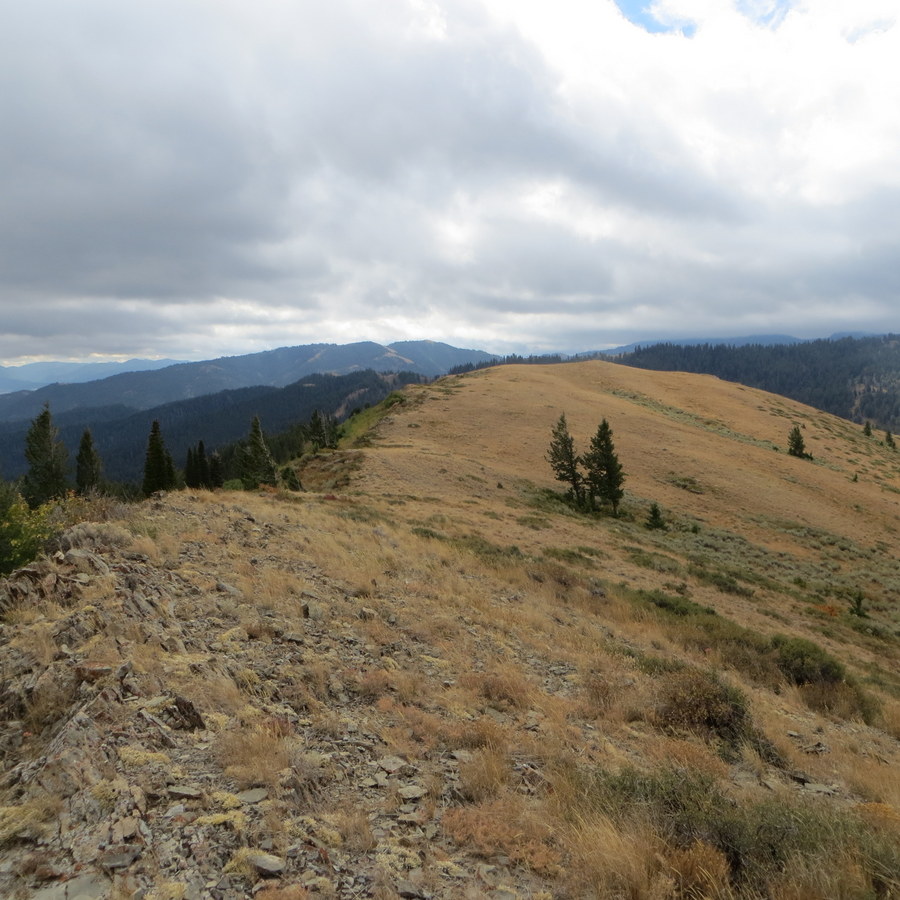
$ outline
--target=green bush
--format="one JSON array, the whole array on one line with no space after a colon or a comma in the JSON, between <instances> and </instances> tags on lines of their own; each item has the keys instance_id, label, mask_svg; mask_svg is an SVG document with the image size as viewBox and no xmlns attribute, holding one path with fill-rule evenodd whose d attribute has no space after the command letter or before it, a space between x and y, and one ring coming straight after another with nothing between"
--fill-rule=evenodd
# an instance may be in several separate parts
<instances>
[{"instance_id":1,"label":"green bush","mask_svg":"<svg viewBox=\"0 0 900 900\"><path fill-rule=\"evenodd\" d=\"M739 689L725 683L714 674L693 670L688 670L668 678L662 688L656 714L657 723L663 728L688 731L720 739L729 751L735 751L742 741L749 739L754 731L745 696Z\"/></svg>"},{"instance_id":2,"label":"green bush","mask_svg":"<svg viewBox=\"0 0 900 900\"><path fill-rule=\"evenodd\" d=\"M823 890L789 896L838 896L837 888L849 866L854 868L854 891L839 896L889 897L898 885L896 875L900 870L900 846L892 829L880 829L848 811L803 801L774 798L759 802L737 802L709 775L677 767L649 773L628 769L616 774L601 770L581 774L581 803L621 823L644 822L657 831L669 847L687 849L699 840L710 844L727 858L735 897L786 896L778 887L799 882L801 870L815 872Z\"/></svg>"},{"instance_id":3,"label":"green bush","mask_svg":"<svg viewBox=\"0 0 900 900\"><path fill-rule=\"evenodd\" d=\"M815 643L803 638L776 635L770 640L776 664L785 677L792 683L799 686L810 684L835 684L844 680L845 670L842 664Z\"/></svg>"},{"instance_id":4,"label":"green bush","mask_svg":"<svg viewBox=\"0 0 900 900\"><path fill-rule=\"evenodd\" d=\"M49 537L51 532L48 522L48 507L42 506L34 510L29 509L28 505L12 486L0 481L0 575L6 574L27 563L36 557Z\"/></svg>"}]
</instances>

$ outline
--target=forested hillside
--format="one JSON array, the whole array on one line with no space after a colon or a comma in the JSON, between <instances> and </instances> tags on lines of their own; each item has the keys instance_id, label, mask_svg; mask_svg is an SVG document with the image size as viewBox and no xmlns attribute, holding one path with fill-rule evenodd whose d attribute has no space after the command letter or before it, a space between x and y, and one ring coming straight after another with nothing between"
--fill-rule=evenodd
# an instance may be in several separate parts
<instances>
[{"instance_id":1,"label":"forested hillside","mask_svg":"<svg viewBox=\"0 0 900 900\"><path fill-rule=\"evenodd\" d=\"M445 374L453 365L492 359L485 351L460 349L435 341L408 341L388 346L370 342L359 342L345 345L317 344L281 348L257 353L175 365L156 371L130 372L82 384L53 384L34 391L20 391L0 397L0 421L11 422L32 419L48 402L57 416L70 410L123 405L135 410L148 410L168 403L200 397L217 392L257 386L284 387L310 375L326 373L340 375L369 370L384 372L406 371L429 377Z\"/></svg>"},{"instance_id":2,"label":"forested hillside","mask_svg":"<svg viewBox=\"0 0 900 900\"><path fill-rule=\"evenodd\" d=\"M357 407L378 403L397 386L419 380L418 376L407 373L396 375L364 371L346 375L309 375L302 380L282 388L254 387L222 392L136 412L119 407L54 414L54 419L73 462L84 428L90 428L107 478L113 481L132 482L140 480L150 426L154 420L159 421L166 445L178 466L183 465L188 447L202 440L210 452L246 436L252 418L258 415L267 434L282 431L299 422L305 422L317 410L340 419ZM19 477L27 469L24 454L25 437L30 421L0 424L0 474L7 479Z\"/></svg>"},{"instance_id":3,"label":"forested hillside","mask_svg":"<svg viewBox=\"0 0 900 900\"><path fill-rule=\"evenodd\" d=\"M642 348L616 358L615 362L646 369L711 374L727 380L779 394L858 423L868 420L875 426L895 432L900 428L900 335L886 335L877 337L814 341L791 345L752 345L748 346L659 344Z\"/></svg>"}]
</instances>

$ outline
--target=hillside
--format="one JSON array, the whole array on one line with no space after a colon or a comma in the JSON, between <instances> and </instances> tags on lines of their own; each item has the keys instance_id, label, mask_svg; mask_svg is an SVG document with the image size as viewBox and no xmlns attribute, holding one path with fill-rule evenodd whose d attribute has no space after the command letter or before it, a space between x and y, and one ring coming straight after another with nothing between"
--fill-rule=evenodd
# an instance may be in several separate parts
<instances>
[{"instance_id":1,"label":"hillside","mask_svg":"<svg viewBox=\"0 0 900 900\"><path fill-rule=\"evenodd\" d=\"M74 524L57 553L0 585L0 711L0 895L54 899L73 896L304 898L809 898L900 897L900 575L900 456L849 423L788 400L707 377L589 363L492 368L405 390L403 401L354 421L355 445L304 463L305 494L181 492L134 507L94 506L95 523ZM544 458L552 426L563 410L580 447L606 416L628 478L621 518L578 516L561 501ZM792 424L800 424L813 461L790 458L783 449ZM650 532L643 523L655 500L669 529Z\"/></svg>"},{"instance_id":2,"label":"hillside","mask_svg":"<svg viewBox=\"0 0 900 900\"><path fill-rule=\"evenodd\" d=\"M408 341L387 347L370 341L347 344L317 344L286 347L245 355L172 365L156 371L131 371L80 384L53 384L34 391L20 391L0 397L0 422L32 420L48 402L56 415L70 411L121 406L133 410L146 410L173 402L192 399L224 391L258 386L284 387L312 374L344 375L361 371L394 372L406 371L430 377L445 373L455 365L492 359L485 351L460 349L434 341Z\"/></svg>"},{"instance_id":3,"label":"hillside","mask_svg":"<svg viewBox=\"0 0 900 900\"><path fill-rule=\"evenodd\" d=\"M617 361L642 368L710 374L732 381L780 394L861 424L867 420L881 429L900 430L900 341L895 334L873 337L852 337L804 342L787 345L761 345L727 346L708 343L692 346L665 344L640 347L617 357Z\"/></svg>"},{"instance_id":4,"label":"hillside","mask_svg":"<svg viewBox=\"0 0 900 900\"><path fill-rule=\"evenodd\" d=\"M211 452L246 437L252 418L258 414L267 433L274 434L309 419L315 410L343 419L354 408L378 403L396 387L418 378L408 373L396 375L365 370L344 375L308 375L298 382L280 388L263 386L224 391L136 412L123 407L76 410L53 417L73 468L83 430L89 427L103 462L104 476L111 481L139 482L142 476L149 431L153 420L159 420L166 444L178 466L183 466L187 449L202 439ZM24 450L30 422L0 423L0 473L10 480L24 474L27 468Z\"/></svg>"}]
</instances>

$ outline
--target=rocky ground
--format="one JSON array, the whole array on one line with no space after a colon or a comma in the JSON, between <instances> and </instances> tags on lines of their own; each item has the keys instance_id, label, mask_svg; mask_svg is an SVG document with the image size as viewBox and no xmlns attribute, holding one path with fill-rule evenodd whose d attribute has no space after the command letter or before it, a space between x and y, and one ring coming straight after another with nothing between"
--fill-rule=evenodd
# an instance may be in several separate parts
<instances>
[{"instance_id":1,"label":"rocky ground","mask_svg":"<svg viewBox=\"0 0 900 900\"><path fill-rule=\"evenodd\" d=\"M541 885L507 858L489 862L461 853L441 828L441 812L460 795L460 766L470 761L482 730L508 718L501 704L471 713L472 736L463 727L438 747L426 721L408 720L397 735L393 672L413 675L401 688L413 698L416 678L441 678L439 651L394 628L397 618L368 606L366 597L321 573L309 560L274 555L273 533L289 526L259 521L239 505L196 503L174 508L161 499L156 511L198 537L181 545L175 560L155 561L119 525L75 526L57 553L16 573L0 589L7 624L0 626L0 754L4 760L0 814L0 896L25 898L186 897L305 896L303 890L334 897L535 897ZM273 604L260 603L233 583L235 547L252 568L285 564L303 582ZM514 763L517 788L525 799L543 789L539 767L523 758ZM566 690L566 670L546 668L546 678ZM527 726L538 732L541 717L533 711Z\"/></svg>"},{"instance_id":2,"label":"rocky ground","mask_svg":"<svg viewBox=\"0 0 900 900\"><path fill-rule=\"evenodd\" d=\"M162 497L97 523L77 524L63 535L58 550L0 583L0 897L48 900L139 897L148 900L267 898L535 898L599 896L567 879L579 847L571 834L562 842L553 793L567 767L686 761L742 795L802 794L854 808L871 798L833 765L832 743L856 747L841 758L841 771L872 772L867 784L890 785L900 753L897 739L860 723L825 720L763 692L759 703L779 708L777 767L748 751L724 763L709 739L655 729L651 710L661 682L634 663L644 651L661 654L665 637L646 620L635 623L589 579L576 583L559 566L543 563L502 570L391 525L372 506L327 494L286 495L186 493ZM678 897L671 865L648 843L653 880L641 896ZM886 804L868 803L877 813L897 816Z\"/></svg>"}]
</instances>

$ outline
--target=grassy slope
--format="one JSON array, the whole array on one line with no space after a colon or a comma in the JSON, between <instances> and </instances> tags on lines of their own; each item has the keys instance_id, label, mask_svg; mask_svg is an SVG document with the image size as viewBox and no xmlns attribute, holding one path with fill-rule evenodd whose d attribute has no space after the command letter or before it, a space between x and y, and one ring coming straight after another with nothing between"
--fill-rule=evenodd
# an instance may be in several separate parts
<instances>
[{"instance_id":1,"label":"grassy slope","mask_svg":"<svg viewBox=\"0 0 900 900\"><path fill-rule=\"evenodd\" d=\"M396 830L397 798L387 789L358 787L372 765L366 754L341 774L321 774L320 799L301 809L289 798L277 767L265 777L274 798L265 822L248 824L238 839L251 846L265 836L281 852L299 829L312 829L347 870L373 872L381 900L397 896L398 877L415 878L436 897L489 896L500 882L524 897L897 897L900 837L900 652L897 572L900 458L847 423L770 395L704 377L641 371L592 362L560 366L495 368L410 389L376 426L369 446L325 456L301 473L309 493L298 496L179 494L140 509L125 524L135 535L135 548L193 590L173 600L174 616L192 622L196 638L235 655L242 678L224 685L220 667L129 641L127 628L93 637L78 654L109 664L130 659L138 675L193 699L216 732L176 735L202 772L221 770L223 791L244 787L239 758L321 751L338 761L341 742L377 735L373 755L398 754L412 764L429 793L414 813L423 829ZM563 410L580 447L606 416L628 477L622 518L574 516L559 500L544 456L553 424ZM846 666L851 683L793 685L776 663L775 632L811 639ZM39 611L13 610L18 646L32 649L60 611L49 605ZM269 665L287 651L272 629L313 633L302 660ZM779 453L794 422L801 422L813 463ZM659 502L670 529L652 533L642 526L651 501ZM868 619L849 616L846 591L863 588ZM322 617L311 625L298 611L304 593L316 595ZM237 586L241 596L225 603L212 587L220 580ZM291 726L272 736L256 725L272 715ZM112 610L120 591L88 600Z\"/></svg>"}]
</instances>

